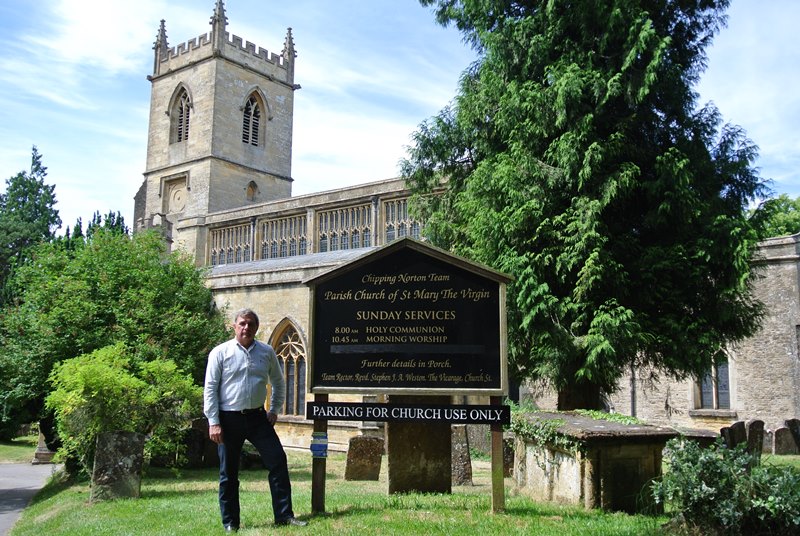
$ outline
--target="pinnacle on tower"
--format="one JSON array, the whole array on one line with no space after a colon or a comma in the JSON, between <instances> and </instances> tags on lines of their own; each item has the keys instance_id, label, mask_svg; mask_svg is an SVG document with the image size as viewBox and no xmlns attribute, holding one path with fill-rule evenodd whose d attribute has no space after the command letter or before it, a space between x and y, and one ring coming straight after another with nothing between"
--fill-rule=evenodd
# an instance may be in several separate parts
<instances>
[{"instance_id":1,"label":"pinnacle on tower","mask_svg":"<svg viewBox=\"0 0 800 536\"><path fill-rule=\"evenodd\" d=\"M284 47L282 52L282 56L287 60L293 60L297 55L295 49L292 32L292 28L290 26L287 30L287 34L285 40Z\"/></svg>"},{"instance_id":2,"label":"pinnacle on tower","mask_svg":"<svg viewBox=\"0 0 800 536\"><path fill-rule=\"evenodd\" d=\"M212 27L212 41L214 50L217 51L221 50L226 38L226 28L228 21L225 11L223 0L217 0L210 23Z\"/></svg>"},{"instance_id":3,"label":"pinnacle on tower","mask_svg":"<svg viewBox=\"0 0 800 536\"><path fill-rule=\"evenodd\" d=\"M161 19L159 28L156 39L153 46L154 54L154 64L153 73L157 75L160 62L169 48L165 25L165 20Z\"/></svg>"},{"instance_id":4,"label":"pinnacle on tower","mask_svg":"<svg viewBox=\"0 0 800 536\"><path fill-rule=\"evenodd\" d=\"M287 83L293 83L294 75L294 61L297 55L295 48L291 26L287 30L282 56L287 70Z\"/></svg>"}]
</instances>

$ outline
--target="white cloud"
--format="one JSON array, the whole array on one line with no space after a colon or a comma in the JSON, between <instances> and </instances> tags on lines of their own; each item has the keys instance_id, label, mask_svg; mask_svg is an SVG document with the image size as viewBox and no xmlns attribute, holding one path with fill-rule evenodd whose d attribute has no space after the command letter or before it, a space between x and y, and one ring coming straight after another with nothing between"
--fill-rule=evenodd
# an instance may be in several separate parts
<instances>
[{"instance_id":1,"label":"white cloud","mask_svg":"<svg viewBox=\"0 0 800 536\"><path fill-rule=\"evenodd\" d=\"M152 20L157 20L158 14L163 8L163 2L159 0L114 1L104 0L58 0L52 7L52 12L44 22L51 29L48 34L28 37L31 43L44 49L52 57L70 62L76 65L88 65L112 74L120 71L133 72L141 68L142 54L146 41L142 41L142 36L150 34L155 38L155 29L152 25Z\"/></svg>"}]
</instances>

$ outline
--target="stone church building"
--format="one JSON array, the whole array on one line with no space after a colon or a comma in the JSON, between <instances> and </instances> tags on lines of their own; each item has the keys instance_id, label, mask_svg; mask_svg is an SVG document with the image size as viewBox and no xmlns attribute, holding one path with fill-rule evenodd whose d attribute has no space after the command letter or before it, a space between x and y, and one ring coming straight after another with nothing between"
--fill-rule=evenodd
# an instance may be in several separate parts
<instances>
[{"instance_id":1,"label":"stone church building","mask_svg":"<svg viewBox=\"0 0 800 536\"><path fill-rule=\"evenodd\" d=\"M304 418L305 402L313 397L306 389L310 289L302 282L403 236L420 237L420 224L409 215L408 193L401 178L293 197L291 169L294 106L296 53L291 28L287 32L280 53L270 52L228 32L224 3L217 0L211 19L211 31L172 47L168 42L164 20L155 40L146 166L143 183L135 197L134 228L160 227L172 248L184 250L209 269L208 282L218 306L232 311L251 306L262 317L259 338L271 344L279 355L287 382L287 401L279 424L286 445L307 447L311 440L311 423ZM615 410L655 422L684 427L716 429L735 420L759 418L776 427L786 418L800 416L798 349L800 326L798 237L773 239L763 243L763 276L758 285L759 296L767 303L769 314L760 335L737 348L730 364L717 367L713 375L700 382L653 383L637 372L623 380L611 400ZM383 434L375 423L340 423L329 426L330 449L344 449L352 434Z\"/></svg>"}]
</instances>

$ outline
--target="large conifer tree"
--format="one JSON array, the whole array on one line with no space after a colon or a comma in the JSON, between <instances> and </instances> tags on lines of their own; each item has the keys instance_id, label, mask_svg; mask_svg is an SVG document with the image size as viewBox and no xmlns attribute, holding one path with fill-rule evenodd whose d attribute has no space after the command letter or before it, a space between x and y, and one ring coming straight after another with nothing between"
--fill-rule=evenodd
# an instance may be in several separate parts
<instances>
[{"instance_id":1,"label":"large conifer tree","mask_svg":"<svg viewBox=\"0 0 800 536\"><path fill-rule=\"evenodd\" d=\"M420 0L423 5L433 5L440 24L455 24L478 53L478 61L464 73L454 104L420 126L402 170L416 196L432 241L514 275L509 293L509 354L514 376L545 381L559 390L561 408L598 406L600 390L611 391L628 367L646 365L675 376L700 375L723 354L726 344L754 333L761 308L749 295L750 261L756 237L744 210L748 202L763 192L765 186L752 166L758 151L739 128L725 125L713 105L699 107L694 87L705 65L705 49L723 24L728 1L698 0ZM445 179L444 195L427 196Z\"/></svg>"},{"instance_id":2,"label":"large conifer tree","mask_svg":"<svg viewBox=\"0 0 800 536\"><path fill-rule=\"evenodd\" d=\"M7 297L4 287L13 266L19 265L24 259L28 249L42 241L50 241L62 223L56 208L55 186L45 184L47 169L42 163L42 158L35 145L32 149L30 173L23 171L7 180L5 192L0 194L0 304Z\"/></svg>"}]
</instances>

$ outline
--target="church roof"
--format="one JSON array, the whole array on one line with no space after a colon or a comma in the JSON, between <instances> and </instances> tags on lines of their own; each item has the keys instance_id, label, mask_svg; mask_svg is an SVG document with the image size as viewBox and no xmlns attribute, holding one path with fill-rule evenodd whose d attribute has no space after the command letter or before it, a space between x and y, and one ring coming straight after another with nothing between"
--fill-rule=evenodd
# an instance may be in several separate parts
<instances>
[{"instance_id":1,"label":"church roof","mask_svg":"<svg viewBox=\"0 0 800 536\"><path fill-rule=\"evenodd\" d=\"M343 264L350 262L378 248L374 247L360 248L302 255L213 266L209 269L208 280L212 288L218 289L245 284L260 285L298 283Z\"/></svg>"}]
</instances>

